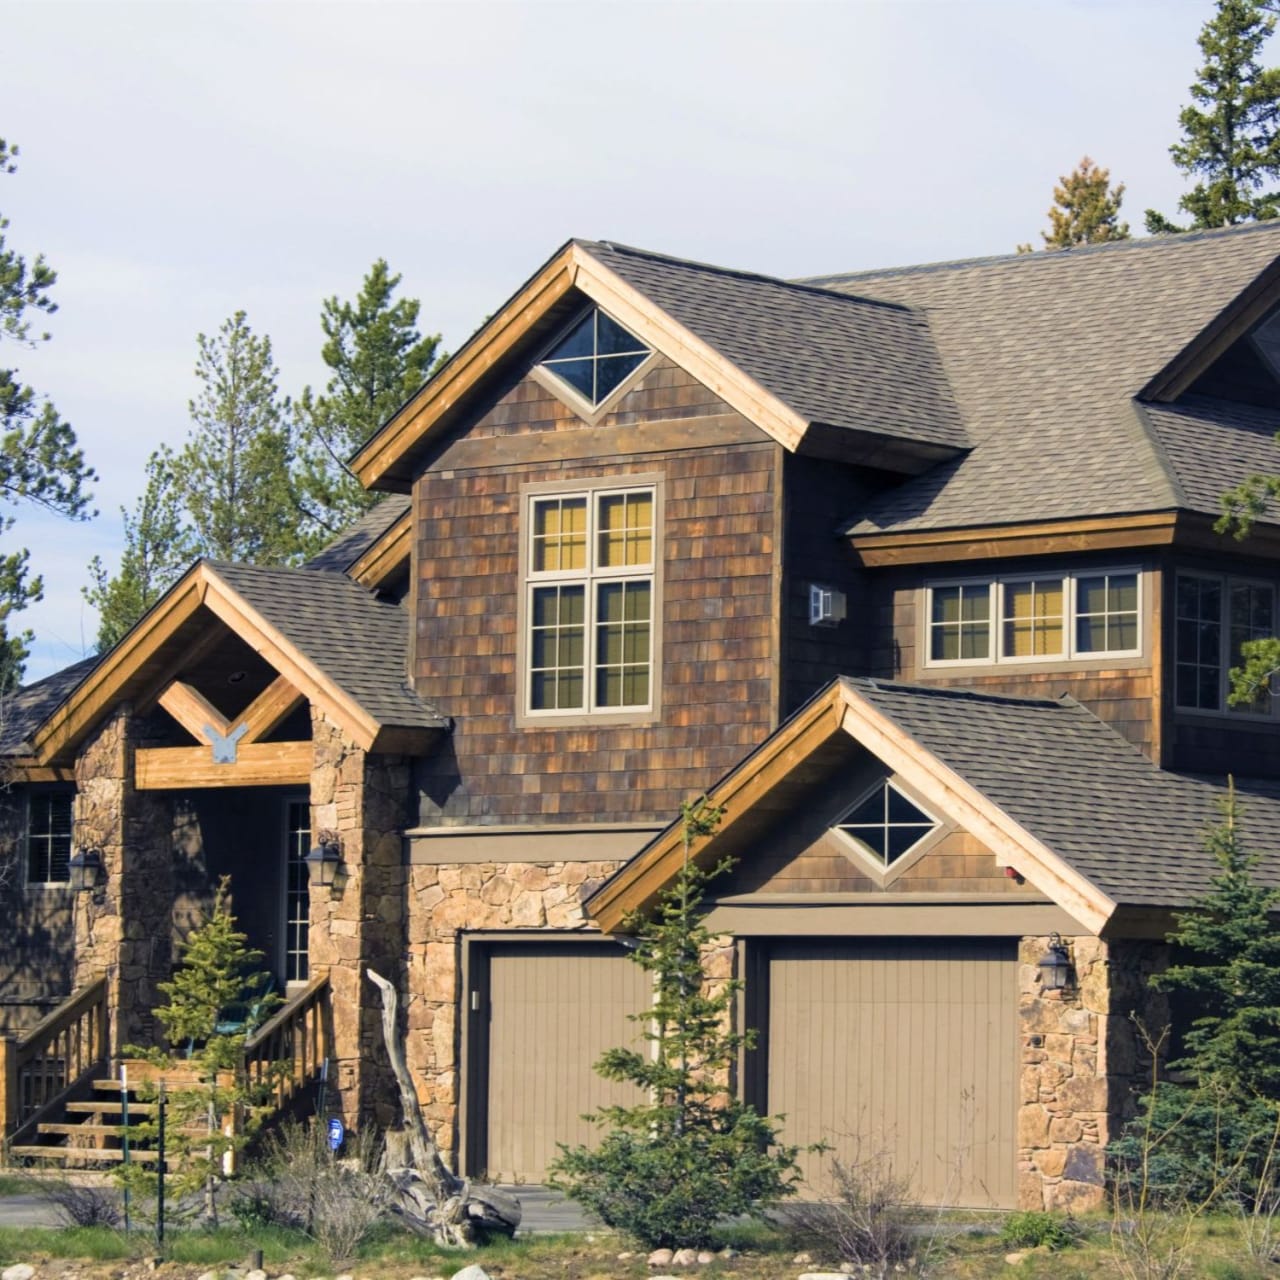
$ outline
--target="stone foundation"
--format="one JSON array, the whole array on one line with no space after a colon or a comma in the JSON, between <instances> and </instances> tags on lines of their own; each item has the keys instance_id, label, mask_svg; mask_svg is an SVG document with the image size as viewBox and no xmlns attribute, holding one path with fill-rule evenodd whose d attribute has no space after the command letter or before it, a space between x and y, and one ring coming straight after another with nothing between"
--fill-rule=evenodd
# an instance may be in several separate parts
<instances>
[{"instance_id":1,"label":"stone foundation","mask_svg":"<svg viewBox=\"0 0 1280 1280\"><path fill-rule=\"evenodd\" d=\"M1164 965L1165 948L1161 944L1104 941L1087 935L1066 939L1075 977L1065 992L1043 990L1038 966L1051 940L1045 937L1023 938L1019 951L1020 1092L1017 1130L1020 1208L1077 1211L1098 1207L1105 1199L1105 1150L1133 1109L1133 1100L1149 1076L1150 1056L1142 1044L1139 1025L1158 1031L1169 1020L1165 1002L1149 990L1148 979Z\"/></svg>"}]
</instances>

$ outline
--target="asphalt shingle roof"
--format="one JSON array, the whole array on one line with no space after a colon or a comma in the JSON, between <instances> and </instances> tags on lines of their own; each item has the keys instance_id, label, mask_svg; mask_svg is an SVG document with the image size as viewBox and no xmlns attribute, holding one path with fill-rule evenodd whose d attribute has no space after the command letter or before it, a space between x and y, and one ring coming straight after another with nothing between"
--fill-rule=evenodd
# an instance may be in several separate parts
<instances>
[{"instance_id":1,"label":"asphalt shingle roof","mask_svg":"<svg viewBox=\"0 0 1280 1280\"><path fill-rule=\"evenodd\" d=\"M101 655L93 655L18 690L0 703L0 754L20 753L29 737L74 691L88 676L101 660Z\"/></svg>"},{"instance_id":2,"label":"asphalt shingle roof","mask_svg":"<svg viewBox=\"0 0 1280 1280\"><path fill-rule=\"evenodd\" d=\"M908 306L668 257L606 242L577 241L578 245L811 424L850 428L875 435L955 448L966 447L968 439L943 373L926 319Z\"/></svg>"},{"instance_id":3,"label":"asphalt shingle roof","mask_svg":"<svg viewBox=\"0 0 1280 1280\"><path fill-rule=\"evenodd\" d=\"M382 600L342 573L298 568L273 568L209 561L207 567L382 726L409 728L443 728L448 720L418 697L407 683L405 665L408 648L408 614L402 605Z\"/></svg>"},{"instance_id":4,"label":"asphalt shingle roof","mask_svg":"<svg viewBox=\"0 0 1280 1280\"><path fill-rule=\"evenodd\" d=\"M381 538L411 508L411 498L406 495L389 495L380 501L362 517L339 534L304 565L305 569L345 572Z\"/></svg>"},{"instance_id":5,"label":"asphalt shingle roof","mask_svg":"<svg viewBox=\"0 0 1280 1280\"><path fill-rule=\"evenodd\" d=\"M908 736L957 773L1119 905L1185 907L1202 894L1216 867L1204 844L1205 830L1217 820L1225 787L1218 781L1161 770L1117 733L1072 699L1021 698L845 677L844 683L898 725ZM1280 782L1237 779L1244 844L1261 857L1258 872L1261 882L1280 887Z\"/></svg>"},{"instance_id":6,"label":"asphalt shingle roof","mask_svg":"<svg viewBox=\"0 0 1280 1280\"><path fill-rule=\"evenodd\" d=\"M914 307L926 317L973 448L967 457L944 463L874 500L850 528L858 532L918 530L1169 509L1179 505L1178 483L1138 412L1135 395L1182 350L1280 253L1280 221L1217 232L1143 239L1121 244L879 272L822 277L810 283Z\"/></svg>"}]
</instances>

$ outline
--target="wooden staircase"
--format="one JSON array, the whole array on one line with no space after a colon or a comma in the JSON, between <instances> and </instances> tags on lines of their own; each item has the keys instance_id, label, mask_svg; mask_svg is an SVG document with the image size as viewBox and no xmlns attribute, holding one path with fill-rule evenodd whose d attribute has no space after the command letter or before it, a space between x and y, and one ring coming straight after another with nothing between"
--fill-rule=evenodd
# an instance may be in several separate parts
<instances>
[{"instance_id":1,"label":"wooden staircase","mask_svg":"<svg viewBox=\"0 0 1280 1280\"><path fill-rule=\"evenodd\" d=\"M78 992L19 1042L0 1040L0 1114L4 1119L4 1153L8 1162L85 1169L117 1165L125 1160L125 1089L106 1067L106 981L100 981ZM241 1071L250 1084L269 1086L268 1116L281 1113L318 1079L328 1046L328 979L322 975L286 1002L245 1042ZM191 1087L196 1078L180 1066L164 1073L144 1062L130 1062L128 1068L129 1161L152 1165L160 1158L151 1139L137 1136L136 1124L154 1121L158 1107L154 1093L162 1078L168 1091ZM185 1128L184 1136L203 1136L207 1129ZM229 1117L227 1123L241 1124L241 1117ZM74 1034L67 1029L87 1022Z\"/></svg>"}]
</instances>

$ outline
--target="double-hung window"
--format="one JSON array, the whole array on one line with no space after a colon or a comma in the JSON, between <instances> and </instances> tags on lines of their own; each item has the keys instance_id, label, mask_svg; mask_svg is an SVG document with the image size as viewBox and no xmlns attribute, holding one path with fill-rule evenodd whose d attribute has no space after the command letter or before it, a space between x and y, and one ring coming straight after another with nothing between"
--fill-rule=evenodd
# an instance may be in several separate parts
<instances>
[{"instance_id":1,"label":"double-hung window","mask_svg":"<svg viewBox=\"0 0 1280 1280\"><path fill-rule=\"evenodd\" d=\"M28 794L26 840L26 880L29 885L64 883L68 881L72 839L72 793L68 791L33 791Z\"/></svg>"},{"instance_id":2,"label":"double-hung window","mask_svg":"<svg viewBox=\"0 0 1280 1280\"><path fill-rule=\"evenodd\" d=\"M597 488L533 495L528 497L525 665L525 710L532 715L643 711L653 706L657 494L654 486Z\"/></svg>"},{"instance_id":3,"label":"double-hung window","mask_svg":"<svg viewBox=\"0 0 1280 1280\"><path fill-rule=\"evenodd\" d=\"M1243 665L1242 645L1247 641L1276 635L1275 593L1272 584L1211 574L1179 573L1176 580L1175 603L1176 633L1175 684L1176 704L1179 708L1251 714L1271 714L1270 692L1260 688L1248 703L1232 706L1228 705L1230 667Z\"/></svg>"},{"instance_id":4,"label":"double-hung window","mask_svg":"<svg viewBox=\"0 0 1280 1280\"><path fill-rule=\"evenodd\" d=\"M928 587L925 662L929 666L1070 660L1135 655L1140 652L1140 575L1136 569L1023 575L932 584Z\"/></svg>"}]
</instances>

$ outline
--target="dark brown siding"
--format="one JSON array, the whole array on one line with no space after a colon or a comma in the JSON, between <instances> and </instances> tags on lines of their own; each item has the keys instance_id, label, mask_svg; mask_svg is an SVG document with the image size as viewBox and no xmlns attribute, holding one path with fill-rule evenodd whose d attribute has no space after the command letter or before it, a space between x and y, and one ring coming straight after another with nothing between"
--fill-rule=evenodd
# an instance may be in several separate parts
<instances>
[{"instance_id":1,"label":"dark brown siding","mask_svg":"<svg viewBox=\"0 0 1280 1280\"><path fill-rule=\"evenodd\" d=\"M837 675L866 675L868 644L872 634L867 579L839 530L862 507L875 486L865 472L830 461L787 454L785 461L786 514L784 599L785 617L782 638L784 681L784 715L790 713ZM809 587L816 582L834 586L847 594L847 618L836 627L811 626L809 622Z\"/></svg>"},{"instance_id":2,"label":"dark brown siding","mask_svg":"<svg viewBox=\"0 0 1280 1280\"><path fill-rule=\"evenodd\" d=\"M778 445L763 442L518 465L425 472L416 485L416 688L457 722L451 742L422 764L422 820L426 823L632 821L667 821L684 798L711 785L772 729L778 700L774 662L776 473ZM657 723L611 726L583 721L564 727L516 726L517 624L521 488L526 484L656 474L664 476L661 709ZM615 417L720 415L726 407L684 374L670 366L654 370L619 402ZM534 381L512 386L468 434L570 430L582 423Z\"/></svg>"},{"instance_id":3,"label":"dark brown siding","mask_svg":"<svg viewBox=\"0 0 1280 1280\"><path fill-rule=\"evenodd\" d=\"M1144 621L1145 655L1104 667L1063 663L1050 668L1030 668L1014 664L977 668L932 668L925 666L918 645L922 589L927 582L1012 574L1049 567L1042 561L1035 565L1028 562L942 566L933 572L925 568L885 571L877 577L873 611L877 638L871 653L871 675L945 687L961 687L1020 696L1056 697L1065 694L1073 697L1153 758L1158 749L1157 686L1154 661L1156 631L1148 599ZM1059 562L1063 570L1087 568L1090 561ZM1122 553L1096 564L1134 563Z\"/></svg>"}]
</instances>

